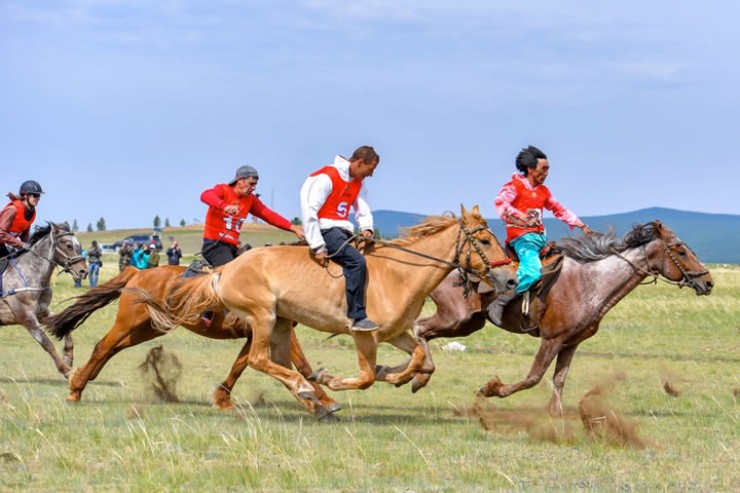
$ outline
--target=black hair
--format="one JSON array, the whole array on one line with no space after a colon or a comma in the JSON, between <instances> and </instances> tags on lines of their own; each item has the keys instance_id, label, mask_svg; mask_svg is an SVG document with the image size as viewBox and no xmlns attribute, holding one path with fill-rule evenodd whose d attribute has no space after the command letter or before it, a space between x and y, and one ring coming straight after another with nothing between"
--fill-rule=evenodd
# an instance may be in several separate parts
<instances>
[{"instance_id":1,"label":"black hair","mask_svg":"<svg viewBox=\"0 0 740 493\"><path fill-rule=\"evenodd\" d=\"M547 156L539 149L531 145L526 148L523 148L516 157L516 168L525 176L527 176L530 169L535 169L539 159L547 159Z\"/></svg>"}]
</instances>

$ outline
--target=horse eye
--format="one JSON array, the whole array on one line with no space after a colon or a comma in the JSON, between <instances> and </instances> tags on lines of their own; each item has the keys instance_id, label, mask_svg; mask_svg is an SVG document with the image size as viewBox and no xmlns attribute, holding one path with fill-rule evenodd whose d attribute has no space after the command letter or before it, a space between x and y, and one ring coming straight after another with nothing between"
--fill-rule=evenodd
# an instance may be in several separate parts
<instances>
[{"instance_id":1,"label":"horse eye","mask_svg":"<svg viewBox=\"0 0 740 493\"><path fill-rule=\"evenodd\" d=\"M479 241L482 243L481 244L485 245L487 246L491 244L490 240L488 239L483 239Z\"/></svg>"}]
</instances>

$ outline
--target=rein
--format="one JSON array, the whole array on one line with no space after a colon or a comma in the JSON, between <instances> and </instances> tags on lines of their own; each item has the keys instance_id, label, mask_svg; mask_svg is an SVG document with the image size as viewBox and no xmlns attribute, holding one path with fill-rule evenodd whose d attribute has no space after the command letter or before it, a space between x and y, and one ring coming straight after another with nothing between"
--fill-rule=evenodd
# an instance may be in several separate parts
<instances>
[{"instance_id":1,"label":"rein","mask_svg":"<svg viewBox=\"0 0 740 493\"><path fill-rule=\"evenodd\" d=\"M54 250L62 256L64 260L60 261L50 259L45 256L38 253L33 250L29 250L29 252L46 261L57 266L62 267L62 272L72 273L71 266L76 263L84 260L84 258L80 255L72 257L68 256L65 252L61 250L56 239L53 239ZM73 236L74 232L65 232L58 235L58 237ZM52 232L49 233L53 236Z\"/></svg>"},{"instance_id":2,"label":"rein","mask_svg":"<svg viewBox=\"0 0 740 493\"><path fill-rule=\"evenodd\" d=\"M352 241L361 240L377 243L387 247L393 248L416 256L444 264L460 271L464 275L469 274L473 274L480 277L487 276L492 268L510 263L511 259L505 259L501 261L493 262L489 262L487 258L480 248L477 241L472 235L479 231L489 229L483 226L479 226L472 230L466 229L460 218L460 228L456 243L456 248L454 260L453 262L442 259L420 252L406 248L385 240L364 237L361 233L356 234L351 237L333 254L326 256L330 258ZM472 248L480 256L486 266L482 272L469 267ZM466 258L467 265L462 265L459 261L462 250L467 242L473 247L468 250Z\"/></svg>"}]
</instances>

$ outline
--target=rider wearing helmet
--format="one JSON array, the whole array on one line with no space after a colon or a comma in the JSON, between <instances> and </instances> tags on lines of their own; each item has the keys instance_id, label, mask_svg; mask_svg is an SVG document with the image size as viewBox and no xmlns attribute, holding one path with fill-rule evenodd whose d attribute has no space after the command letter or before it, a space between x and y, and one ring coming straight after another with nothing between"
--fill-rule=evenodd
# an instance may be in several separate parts
<instances>
[{"instance_id":1,"label":"rider wearing helmet","mask_svg":"<svg viewBox=\"0 0 740 493\"><path fill-rule=\"evenodd\" d=\"M0 258L6 257L9 253L8 246L18 249L26 250L31 246L27 243L30 238L30 229L36 217L36 209L43 191L39 183L33 180L29 180L20 185L19 194L8 193L10 201L0 212Z\"/></svg>"}]
</instances>

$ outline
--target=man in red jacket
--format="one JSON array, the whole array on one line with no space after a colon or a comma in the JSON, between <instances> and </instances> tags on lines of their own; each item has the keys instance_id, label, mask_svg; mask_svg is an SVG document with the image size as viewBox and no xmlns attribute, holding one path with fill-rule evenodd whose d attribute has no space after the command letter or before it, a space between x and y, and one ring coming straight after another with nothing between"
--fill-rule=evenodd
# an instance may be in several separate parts
<instances>
[{"instance_id":1,"label":"man in red jacket","mask_svg":"<svg viewBox=\"0 0 740 493\"><path fill-rule=\"evenodd\" d=\"M238 169L233 180L206 190L201 195L201 201L209 206L206 216L203 238L202 256L213 266L221 266L234 259L240 246L240 234L242 225L250 213L270 224L284 230L291 231L300 239L304 239L304 234L301 226L293 224L285 218L264 205L254 193L259 179L257 170L251 166L245 165Z\"/></svg>"}]
</instances>

